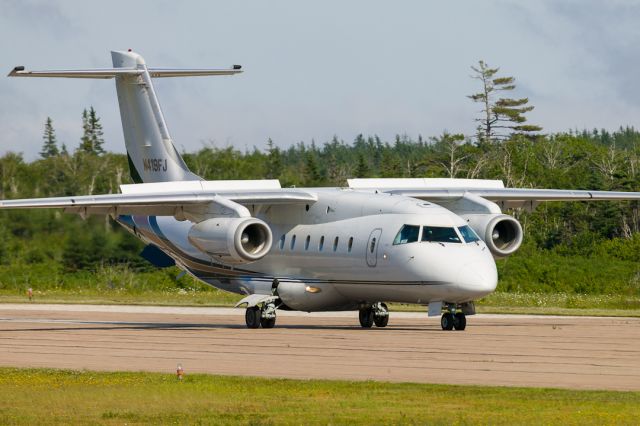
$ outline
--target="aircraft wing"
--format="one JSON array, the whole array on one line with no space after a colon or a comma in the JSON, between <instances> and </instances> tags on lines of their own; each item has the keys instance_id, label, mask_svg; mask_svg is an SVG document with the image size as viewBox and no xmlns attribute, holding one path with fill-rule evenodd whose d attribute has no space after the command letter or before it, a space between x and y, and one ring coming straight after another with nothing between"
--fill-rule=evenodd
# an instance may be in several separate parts
<instances>
[{"instance_id":1,"label":"aircraft wing","mask_svg":"<svg viewBox=\"0 0 640 426\"><path fill-rule=\"evenodd\" d=\"M106 214L119 215L123 214L169 216L177 214L181 210L200 210L212 205L242 213L246 211L245 205L262 205L285 204L312 203L317 199L316 195L306 191L291 189L250 191L244 190L212 192L203 191L195 192L176 192L141 194L131 193L103 195L5 200L0 201L0 209L47 208L63 208L66 212L77 213L82 215L97 214Z\"/></svg>"},{"instance_id":2,"label":"aircraft wing","mask_svg":"<svg viewBox=\"0 0 640 426\"><path fill-rule=\"evenodd\" d=\"M504 188L502 181L490 180L462 179L434 179L349 179L349 186L357 190L369 190L406 196L433 202L460 199L466 194L472 194L494 202L505 208L533 208L541 202L554 201L640 200L640 192L542 189L520 188Z\"/></svg>"},{"instance_id":3,"label":"aircraft wing","mask_svg":"<svg viewBox=\"0 0 640 426\"><path fill-rule=\"evenodd\" d=\"M572 201L623 200L640 200L640 192L593 191L579 190L535 189L506 188L498 189L485 189L471 188L469 189L430 189L426 190L412 189L398 189L384 190L384 192L416 198L429 201L445 200L462 198L465 193L470 193L491 201L495 202L503 207L510 208L524 207L533 208L541 202L550 201Z\"/></svg>"}]
</instances>

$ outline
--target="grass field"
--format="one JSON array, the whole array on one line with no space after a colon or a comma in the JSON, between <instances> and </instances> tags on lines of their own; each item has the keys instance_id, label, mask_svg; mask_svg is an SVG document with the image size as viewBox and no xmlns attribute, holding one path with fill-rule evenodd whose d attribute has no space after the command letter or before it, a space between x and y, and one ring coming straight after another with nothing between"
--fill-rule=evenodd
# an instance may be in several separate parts
<instances>
[{"instance_id":1,"label":"grass field","mask_svg":"<svg viewBox=\"0 0 640 426\"><path fill-rule=\"evenodd\" d=\"M228 377L188 374L180 383L173 374L145 373L112 373L0 368L0 424L242 424L262 425L279 424L555 424L572 425L599 424L640 424L640 392L575 391L571 390L383 383L375 382L313 381Z\"/></svg>"}]
</instances>

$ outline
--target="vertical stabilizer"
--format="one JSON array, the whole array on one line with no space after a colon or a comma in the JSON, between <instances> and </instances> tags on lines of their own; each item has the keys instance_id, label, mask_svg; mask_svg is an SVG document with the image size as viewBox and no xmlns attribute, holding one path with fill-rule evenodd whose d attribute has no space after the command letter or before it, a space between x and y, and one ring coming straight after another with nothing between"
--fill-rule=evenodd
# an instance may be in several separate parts
<instances>
[{"instance_id":1,"label":"vertical stabilizer","mask_svg":"<svg viewBox=\"0 0 640 426\"><path fill-rule=\"evenodd\" d=\"M114 69L137 69L139 73L125 74L119 74L115 75L117 93L131 176L135 183L201 180L201 178L190 171L175 148L170 135L154 90L151 77L144 60L139 54L133 52L111 51Z\"/></svg>"}]
</instances>

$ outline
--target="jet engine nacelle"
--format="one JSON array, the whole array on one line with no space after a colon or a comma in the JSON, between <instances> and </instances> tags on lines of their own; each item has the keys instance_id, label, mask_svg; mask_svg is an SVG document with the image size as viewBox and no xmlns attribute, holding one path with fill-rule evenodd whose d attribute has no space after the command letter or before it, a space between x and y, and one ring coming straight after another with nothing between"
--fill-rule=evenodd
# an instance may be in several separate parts
<instances>
[{"instance_id":1,"label":"jet engine nacelle","mask_svg":"<svg viewBox=\"0 0 640 426\"><path fill-rule=\"evenodd\" d=\"M271 248L272 242L272 233L268 225L260 219L248 217L241 218L214 218L205 220L192 226L188 234L188 240L199 250L228 264L238 264L254 262L265 256Z\"/></svg>"},{"instance_id":2,"label":"jet engine nacelle","mask_svg":"<svg viewBox=\"0 0 640 426\"><path fill-rule=\"evenodd\" d=\"M495 258L501 258L506 257L514 253L521 245L523 238L523 231L519 222L514 218L508 215L500 214L485 214L483 215L469 215L465 217L468 220L469 224L485 243Z\"/></svg>"}]
</instances>

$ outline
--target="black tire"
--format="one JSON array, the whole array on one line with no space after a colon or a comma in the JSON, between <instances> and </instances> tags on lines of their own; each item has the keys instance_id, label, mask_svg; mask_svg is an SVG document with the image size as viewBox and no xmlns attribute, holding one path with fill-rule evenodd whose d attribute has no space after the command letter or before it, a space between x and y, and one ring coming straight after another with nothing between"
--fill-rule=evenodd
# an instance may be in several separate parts
<instances>
[{"instance_id":1,"label":"black tire","mask_svg":"<svg viewBox=\"0 0 640 426\"><path fill-rule=\"evenodd\" d=\"M388 309L386 304L385 303L381 303L381 307L385 310L387 315L382 316L378 316L374 315L374 322L376 326L377 327L382 328L387 326L389 321Z\"/></svg>"},{"instance_id":2,"label":"black tire","mask_svg":"<svg viewBox=\"0 0 640 426\"><path fill-rule=\"evenodd\" d=\"M262 318L260 319L260 323L263 329L269 329L274 328L274 327L276 323L276 319L275 317L270 319Z\"/></svg>"},{"instance_id":3,"label":"black tire","mask_svg":"<svg viewBox=\"0 0 640 426\"><path fill-rule=\"evenodd\" d=\"M254 307L250 307L246 309L245 315L245 319L247 327L251 329L256 329L260 327L261 323L261 311L259 307L255 306Z\"/></svg>"},{"instance_id":4,"label":"black tire","mask_svg":"<svg viewBox=\"0 0 640 426\"><path fill-rule=\"evenodd\" d=\"M359 313L359 317L360 325L364 328L370 328L373 326L374 320L374 313L372 309L370 308L363 308L365 309L360 309Z\"/></svg>"},{"instance_id":5,"label":"black tire","mask_svg":"<svg viewBox=\"0 0 640 426\"><path fill-rule=\"evenodd\" d=\"M374 316L374 322L376 326L377 327L382 328L387 326L389 321L389 316L387 315L383 316Z\"/></svg>"},{"instance_id":6,"label":"black tire","mask_svg":"<svg viewBox=\"0 0 640 426\"><path fill-rule=\"evenodd\" d=\"M453 325L454 325L455 330L461 331L465 330L466 326L466 318L465 314L460 312L455 314Z\"/></svg>"},{"instance_id":7,"label":"black tire","mask_svg":"<svg viewBox=\"0 0 640 426\"><path fill-rule=\"evenodd\" d=\"M441 324L442 330L448 331L453 329L454 325L454 316L450 313L446 313L442 315L441 320Z\"/></svg>"}]
</instances>

